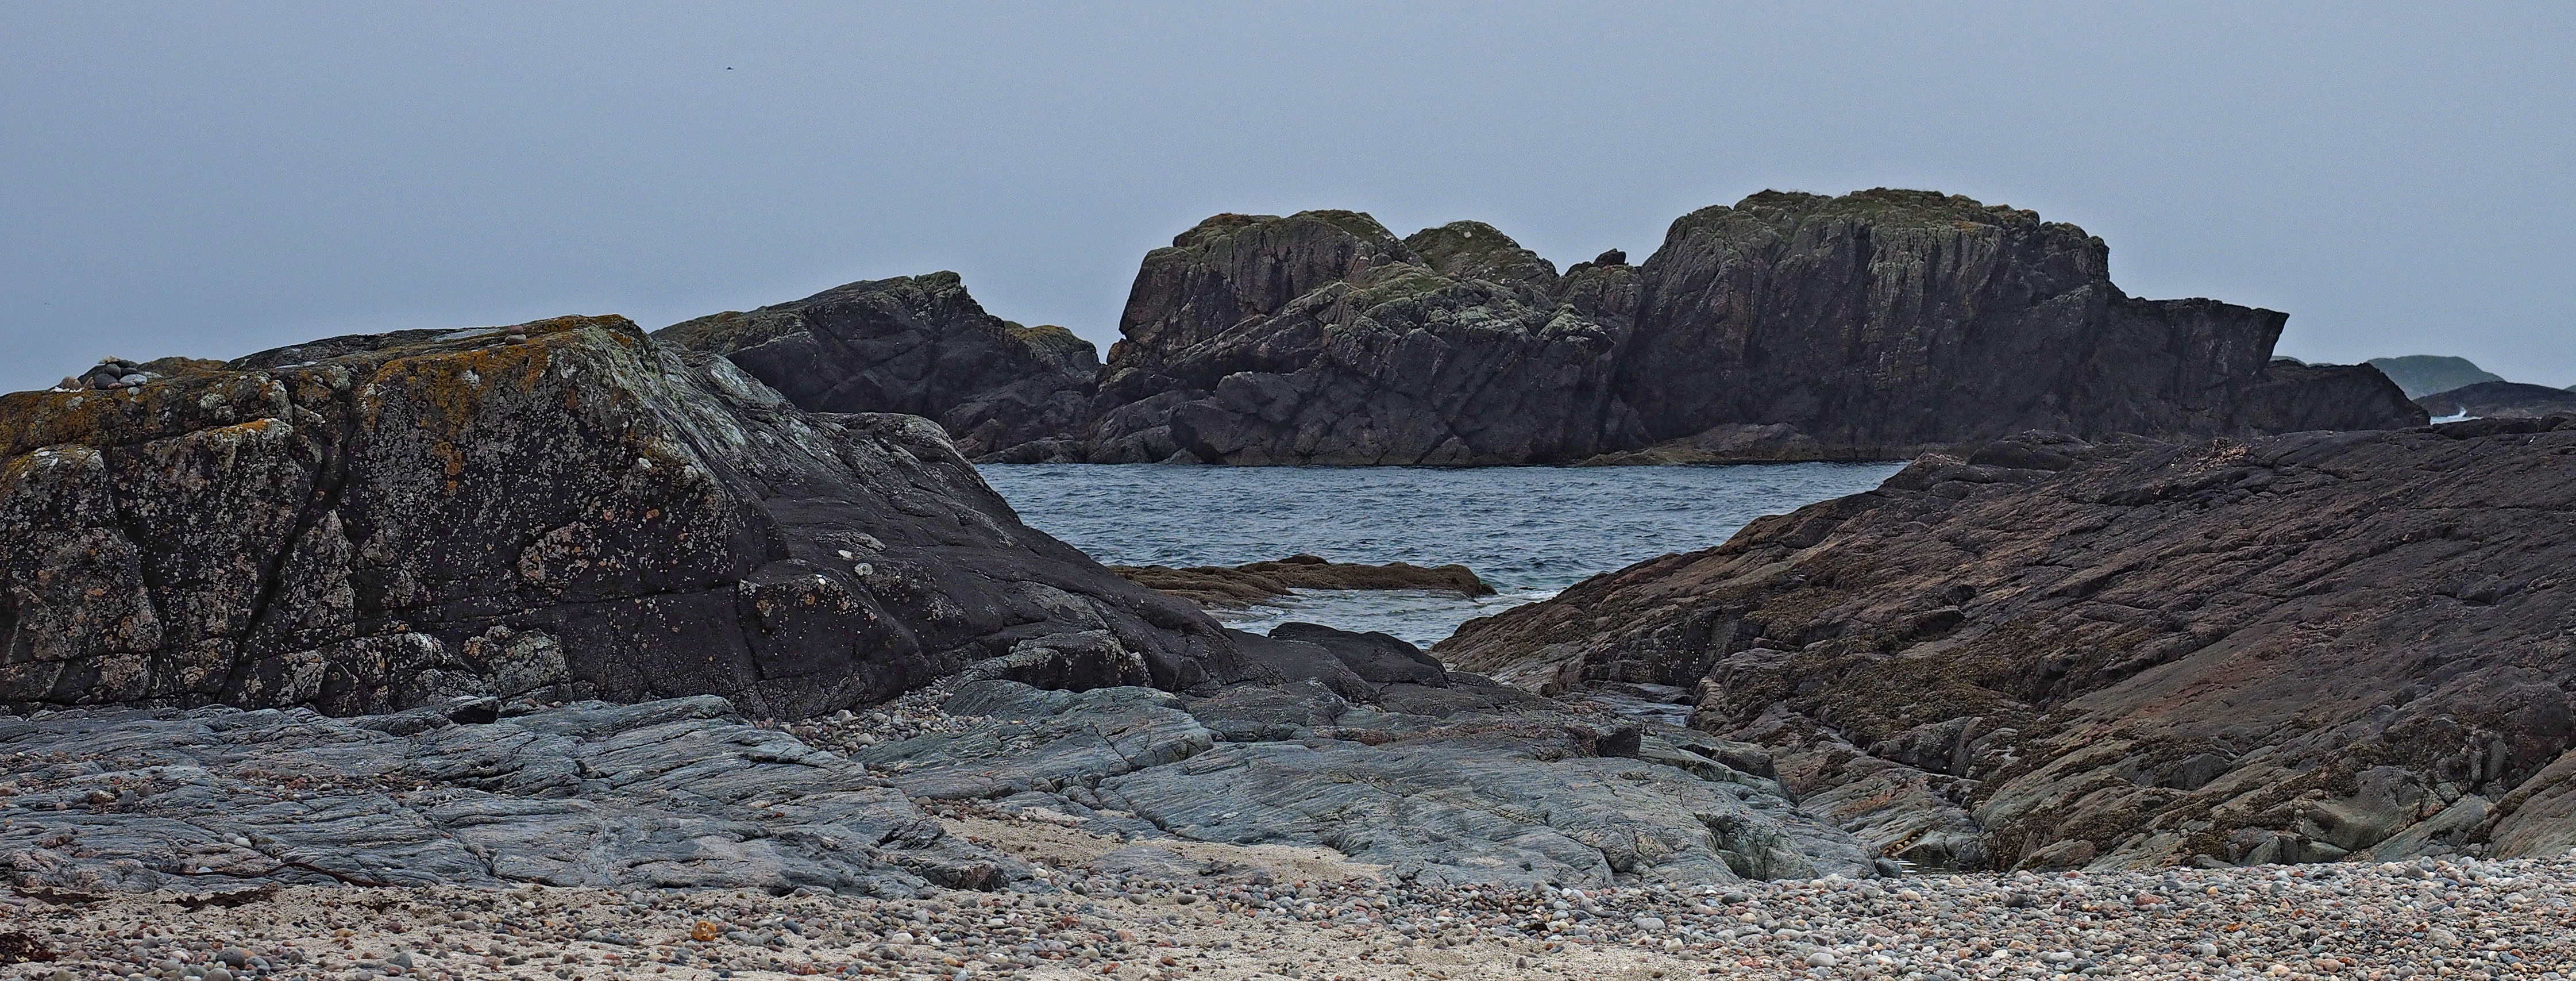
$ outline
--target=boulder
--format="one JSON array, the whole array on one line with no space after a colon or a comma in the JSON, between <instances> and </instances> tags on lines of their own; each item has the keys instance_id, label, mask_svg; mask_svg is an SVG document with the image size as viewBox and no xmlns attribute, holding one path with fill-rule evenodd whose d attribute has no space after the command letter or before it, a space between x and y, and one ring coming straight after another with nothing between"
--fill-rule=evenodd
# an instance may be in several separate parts
<instances>
[{"instance_id":1,"label":"boulder","mask_svg":"<svg viewBox=\"0 0 2576 981\"><path fill-rule=\"evenodd\" d=\"M1577 585L1554 599L1470 622L1432 652L1451 666L1562 694L1614 682L1685 686L1698 692L1693 728L1770 748L1786 789L1883 855L1933 868L2115 867L2323 860L2366 851L2385 858L2440 851L2507 856L2551 854L2576 838L2565 802L2576 731L2576 630L2563 573L2576 557L2576 420L2487 420L2405 430L2170 442L2028 433L1962 454L1926 455L1873 491L1757 520L1721 547L1648 561Z\"/></svg>"},{"instance_id":2,"label":"boulder","mask_svg":"<svg viewBox=\"0 0 2576 981\"><path fill-rule=\"evenodd\" d=\"M936 425L913 416L805 413L725 359L667 348L616 317L567 317L504 329L336 337L112 389L0 395L0 704L306 706L337 715L390 711L458 695L626 701L685 694L719 694L764 717L795 717L885 698L971 663L1041 648L1057 651L1066 677L1186 687L1229 676L1234 654L1214 623L1188 604L1133 585L1015 518Z\"/></svg>"}]
</instances>

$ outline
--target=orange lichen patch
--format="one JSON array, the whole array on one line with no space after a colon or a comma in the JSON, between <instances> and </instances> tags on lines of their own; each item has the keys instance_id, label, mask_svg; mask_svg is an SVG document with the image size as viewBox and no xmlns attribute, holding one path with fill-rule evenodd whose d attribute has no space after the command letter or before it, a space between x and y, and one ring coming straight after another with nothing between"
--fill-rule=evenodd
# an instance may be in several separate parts
<instances>
[{"instance_id":1,"label":"orange lichen patch","mask_svg":"<svg viewBox=\"0 0 2576 981\"><path fill-rule=\"evenodd\" d=\"M265 374L253 372L214 372L160 380L134 388L111 391L30 391L0 395L0 455L16 455L43 446L65 444L105 447L153 440L212 426L229 425L251 418L283 415L287 410L284 387Z\"/></svg>"}]
</instances>

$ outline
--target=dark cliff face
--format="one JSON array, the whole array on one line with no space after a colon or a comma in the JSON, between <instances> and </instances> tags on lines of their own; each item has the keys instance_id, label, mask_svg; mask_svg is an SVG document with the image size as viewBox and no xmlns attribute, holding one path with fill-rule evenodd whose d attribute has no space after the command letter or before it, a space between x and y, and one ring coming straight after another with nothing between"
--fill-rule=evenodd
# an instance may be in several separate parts
<instances>
[{"instance_id":1,"label":"dark cliff face","mask_svg":"<svg viewBox=\"0 0 2576 981\"><path fill-rule=\"evenodd\" d=\"M2410 430L2174 443L2022 435L1961 456L1927 455L1878 490L1759 520L1718 549L1664 557L1582 583L1554 599L1470 623L1434 651L1453 666L1550 692L1621 679L1698 687L1697 728L1773 745L1791 789L1883 853L1935 867L2046 867L2384 858L2454 849L2508 856L2554 854L2576 843L2576 627L2563 574L2576 557L2576 421L2489 421Z\"/></svg>"},{"instance_id":2,"label":"dark cliff face","mask_svg":"<svg viewBox=\"0 0 2576 981\"><path fill-rule=\"evenodd\" d=\"M743 313L721 313L673 325L653 334L664 343L725 356L799 406L817 412L895 412L924 416L940 422L970 458L1078 431L1086 420L1099 365L1093 347L1059 326L1024 327L991 315L971 298L954 272L846 284L808 298Z\"/></svg>"},{"instance_id":3,"label":"dark cliff face","mask_svg":"<svg viewBox=\"0 0 2576 981\"><path fill-rule=\"evenodd\" d=\"M17 392L0 404L0 704L308 704L335 714L379 711L464 692L610 698L717 693L758 714L798 716L880 698L1028 641L1093 651L1112 679L1181 686L1230 671L1232 650L1202 613L1122 581L1072 549L1021 525L934 425L908 416L806 414L721 358L681 356L614 317L538 321L515 343L496 329L333 338L110 392Z\"/></svg>"},{"instance_id":4,"label":"dark cliff face","mask_svg":"<svg viewBox=\"0 0 2576 981\"><path fill-rule=\"evenodd\" d=\"M1991 439L2036 427L2074 433L2225 434L2280 431L2286 421L2344 429L2420 424L2393 390L2376 398L2369 368L2306 369L2284 383L2266 371L2286 314L2205 300L2151 301L2127 297L2108 280L2107 246L2074 226L2040 221L2037 214L1929 192L1879 190L1838 197L1769 192L1683 217L1641 271L1646 292L1631 345L1623 352L1619 389L1656 440L1677 439L1727 424L1790 424L1829 448L1900 455L1923 446Z\"/></svg>"},{"instance_id":5,"label":"dark cliff face","mask_svg":"<svg viewBox=\"0 0 2576 981\"><path fill-rule=\"evenodd\" d=\"M2040 427L2082 434L2237 434L2418 425L2425 420L2375 369L2267 364L2286 315L2206 300L2152 301L2127 297L2107 279L2107 247L2077 228L1939 193L1877 190L1838 197L1768 192L1682 217L1643 267L1610 254L1562 273L1487 225L1464 221L1399 240L1362 214L1220 215L1146 258L1096 402L1097 422L1075 454L1110 462L1170 459L1233 463L1549 463L1675 443L1617 460L1671 459L1744 445L1748 458L1893 456Z\"/></svg>"}]
</instances>

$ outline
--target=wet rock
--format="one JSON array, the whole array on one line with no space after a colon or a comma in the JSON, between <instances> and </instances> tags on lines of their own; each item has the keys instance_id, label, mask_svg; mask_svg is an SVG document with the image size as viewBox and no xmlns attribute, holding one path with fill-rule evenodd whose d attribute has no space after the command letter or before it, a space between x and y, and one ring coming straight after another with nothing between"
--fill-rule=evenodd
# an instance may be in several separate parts
<instances>
[{"instance_id":1,"label":"wet rock","mask_svg":"<svg viewBox=\"0 0 2576 981\"><path fill-rule=\"evenodd\" d=\"M1466 566L1453 564L1425 568L1402 562L1380 565L1332 562L1314 555L1297 555L1285 559L1225 567L1110 566L1111 570L1134 583L1211 608L1237 608L1266 603L1292 594L1295 590L1383 590L1412 589L1451 592L1470 597L1494 595L1494 590Z\"/></svg>"}]
</instances>

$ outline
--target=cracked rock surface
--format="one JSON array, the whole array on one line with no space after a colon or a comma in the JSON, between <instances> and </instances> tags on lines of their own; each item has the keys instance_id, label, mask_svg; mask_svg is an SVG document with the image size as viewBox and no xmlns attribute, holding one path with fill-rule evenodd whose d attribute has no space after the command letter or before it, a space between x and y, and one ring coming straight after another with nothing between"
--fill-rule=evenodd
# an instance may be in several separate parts
<instances>
[{"instance_id":1,"label":"cracked rock surface","mask_svg":"<svg viewBox=\"0 0 2576 981\"><path fill-rule=\"evenodd\" d=\"M454 722L493 710L488 700L389 716L336 719L304 710L94 710L0 719L0 848L0 870L17 888L95 891L231 888L262 882L422 886L728 887L911 896L930 885L990 889L1027 873L1018 863L951 837L896 789L841 756L737 719L723 699L702 696L621 706L589 702L481 722Z\"/></svg>"},{"instance_id":2,"label":"cracked rock surface","mask_svg":"<svg viewBox=\"0 0 2576 981\"><path fill-rule=\"evenodd\" d=\"M1556 703L1454 671L1434 680L1373 682L1352 672L1333 683L1317 676L1182 695L1134 687L1063 693L996 679L957 684L939 708L954 720L925 735L868 746L854 753L914 797L1034 810L1114 833L1241 845L1323 846L1406 881L1429 883L1698 883L1879 874L1879 867L1848 834L1803 812L1768 774L1769 756L1755 747L1583 705ZM1286 634L1313 637L1327 629L1298 624Z\"/></svg>"}]
</instances>

